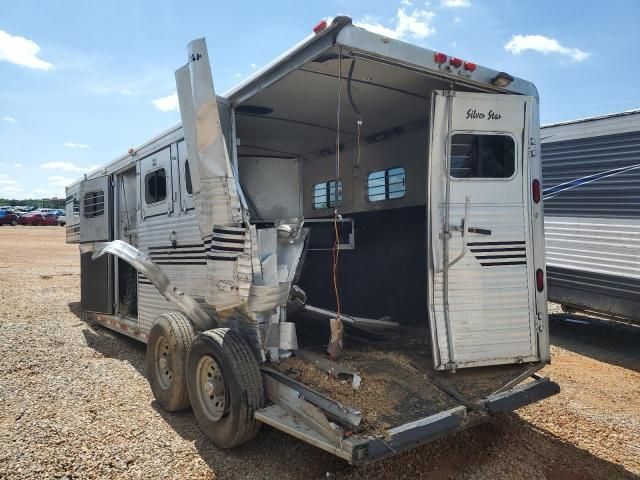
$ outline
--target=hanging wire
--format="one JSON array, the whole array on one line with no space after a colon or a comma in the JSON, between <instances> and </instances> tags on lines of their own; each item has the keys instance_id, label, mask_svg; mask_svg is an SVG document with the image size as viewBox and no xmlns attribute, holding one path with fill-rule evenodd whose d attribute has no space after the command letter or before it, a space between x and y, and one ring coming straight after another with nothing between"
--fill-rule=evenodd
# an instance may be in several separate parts
<instances>
[{"instance_id":1,"label":"hanging wire","mask_svg":"<svg viewBox=\"0 0 640 480\"><path fill-rule=\"evenodd\" d=\"M338 282L337 275L339 255L339 233L338 229L339 209L340 204L339 199L340 171L340 141L341 99L342 77L342 50L340 48L338 58L338 86L337 99L336 120L337 124L336 141L336 166L334 196L334 230L335 236L333 248L333 284L336 303L336 307L337 319L340 320L341 314L341 305L338 287Z\"/></svg>"}]
</instances>

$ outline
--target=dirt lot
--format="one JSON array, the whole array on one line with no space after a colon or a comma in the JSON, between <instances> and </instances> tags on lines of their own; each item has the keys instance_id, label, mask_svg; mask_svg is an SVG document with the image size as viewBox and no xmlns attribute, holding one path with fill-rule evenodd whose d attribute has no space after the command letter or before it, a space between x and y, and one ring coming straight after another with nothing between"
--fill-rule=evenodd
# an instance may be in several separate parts
<instances>
[{"instance_id":1,"label":"dirt lot","mask_svg":"<svg viewBox=\"0 0 640 480\"><path fill-rule=\"evenodd\" d=\"M253 442L228 452L214 448L200 432L190 411L167 415L154 402L144 374L144 346L79 318L79 257L77 247L65 245L63 227L0 227L0 478L225 478L288 479L338 478L439 479L462 478L528 478L558 480L636 478L640 473L640 328L608 325L600 322L570 323L557 318L551 321L553 364L542 371L561 384L562 394L483 425L368 468L357 469L267 427Z\"/></svg>"}]
</instances>

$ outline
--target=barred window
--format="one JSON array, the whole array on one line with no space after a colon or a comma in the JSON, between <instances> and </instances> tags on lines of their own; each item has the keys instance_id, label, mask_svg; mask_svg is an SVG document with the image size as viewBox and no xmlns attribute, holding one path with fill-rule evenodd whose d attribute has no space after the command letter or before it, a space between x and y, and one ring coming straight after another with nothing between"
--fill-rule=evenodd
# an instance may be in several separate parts
<instances>
[{"instance_id":1,"label":"barred window","mask_svg":"<svg viewBox=\"0 0 640 480\"><path fill-rule=\"evenodd\" d=\"M396 167L388 169L372 172L367 176L367 194L368 200L373 202L403 198L406 194L406 173L404 167Z\"/></svg>"},{"instance_id":2,"label":"barred window","mask_svg":"<svg viewBox=\"0 0 640 480\"><path fill-rule=\"evenodd\" d=\"M336 190L336 183L335 179L330 181L322 182L314 185L312 195L312 204L314 209L321 209L332 208L336 206L336 200L339 205L342 199L342 183L339 179L337 182L337 193Z\"/></svg>"},{"instance_id":3,"label":"barred window","mask_svg":"<svg viewBox=\"0 0 640 480\"><path fill-rule=\"evenodd\" d=\"M83 199L83 214L85 218L92 218L104 215L105 206L104 197L104 191L102 190L85 193Z\"/></svg>"},{"instance_id":4,"label":"barred window","mask_svg":"<svg viewBox=\"0 0 640 480\"><path fill-rule=\"evenodd\" d=\"M164 168L158 169L145 175L145 201L147 205L159 202L165 200L167 191L166 184L166 172Z\"/></svg>"},{"instance_id":5,"label":"barred window","mask_svg":"<svg viewBox=\"0 0 640 480\"><path fill-rule=\"evenodd\" d=\"M451 149L450 176L456 178L509 178L515 173L515 144L512 137L505 135L475 134L454 134L451 139Z\"/></svg>"}]
</instances>

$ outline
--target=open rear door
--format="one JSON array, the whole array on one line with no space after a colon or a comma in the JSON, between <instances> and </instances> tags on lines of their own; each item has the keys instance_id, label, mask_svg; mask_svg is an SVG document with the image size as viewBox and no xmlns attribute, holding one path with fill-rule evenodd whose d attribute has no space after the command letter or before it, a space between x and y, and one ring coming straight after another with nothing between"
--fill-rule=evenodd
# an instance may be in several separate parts
<instances>
[{"instance_id":1,"label":"open rear door","mask_svg":"<svg viewBox=\"0 0 640 480\"><path fill-rule=\"evenodd\" d=\"M535 305L535 286L529 215L529 177L524 138L528 138L528 126L534 99L525 96L436 91L432 99L429 175L430 250L429 273L430 322L435 367L439 370L534 361L538 360Z\"/></svg>"}]
</instances>

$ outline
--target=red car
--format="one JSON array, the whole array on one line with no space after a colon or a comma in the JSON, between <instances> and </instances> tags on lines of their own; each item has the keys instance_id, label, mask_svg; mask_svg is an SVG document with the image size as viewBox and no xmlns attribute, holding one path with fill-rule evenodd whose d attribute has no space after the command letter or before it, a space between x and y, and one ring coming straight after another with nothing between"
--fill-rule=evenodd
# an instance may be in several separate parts
<instances>
[{"instance_id":1,"label":"red car","mask_svg":"<svg viewBox=\"0 0 640 480\"><path fill-rule=\"evenodd\" d=\"M19 218L18 223L22 225L57 225L58 221L56 215L52 214L44 214L37 212L31 212L24 215Z\"/></svg>"},{"instance_id":2,"label":"red car","mask_svg":"<svg viewBox=\"0 0 640 480\"><path fill-rule=\"evenodd\" d=\"M4 210L0 210L0 225L8 225L15 226L18 222L19 217L14 213L9 211Z\"/></svg>"}]
</instances>

